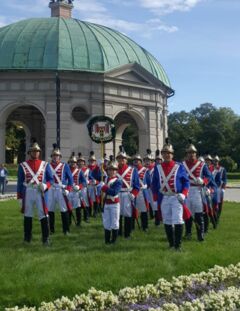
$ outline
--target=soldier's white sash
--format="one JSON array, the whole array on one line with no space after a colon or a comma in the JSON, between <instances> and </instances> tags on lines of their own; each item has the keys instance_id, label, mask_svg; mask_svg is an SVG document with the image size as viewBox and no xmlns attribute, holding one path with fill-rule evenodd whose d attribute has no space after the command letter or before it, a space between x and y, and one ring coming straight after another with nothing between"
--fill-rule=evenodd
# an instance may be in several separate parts
<instances>
[{"instance_id":1,"label":"soldier's white sash","mask_svg":"<svg viewBox=\"0 0 240 311\"><path fill-rule=\"evenodd\" d=\"M130 189L131 187L128 183L124 178L128 173L131 169L131 167L128 167L121 176L118 172L117 174L118 178L124 183L127 189ZM131 183L132 175L131 173L130 181Z\"/></svg>"},{"instance_id":2,"label":"soldier's white sash","mask_svg":"<svg viewBox=\"0 0 240 311\"><path fill-rule=\"evenodd\" d=\"M62 182L57 174L57 172L64 164L60 162L55 169L52 167L51 162L50 165L53 176L56 178L58 184L59 184L60 187L62 187Z\"/></svg>"},{"instance_id":3,"label":"soldier's white sash","mask_svg":"<svg viewBox=\"0 0 240 311\"><path fill-rule=\"evenodd\" d=\"M202 162L198 161L197 162L190 170L189 167L188 168L187 164L184 160L183 164L189 176L196 182L196 178L193 174L193 173L195 170L201 163Z\"/></svg>"},{"instance_id":4,"label":"soldier's white sash","mask_svg":"<svg viewBox=\"0 0 240 311\"><path fill-rule=\"evenodd\" d=\"M42 172L43 174L46 167L47 163L48 162L42 161L37 172L36 171L36 175L28 164L27 162L23 162L22 164L23 168L27 169L30 174L32 177L32 178L28 184L26 185L29 185L33 183L33 182L37 182L36 183L38 186L40 182L38 179L39 176Z\"/></svg>"},{"instance_id":5,"label":"soldier's white sash","mask_svg":"<svg viewBox=\"0 0 240 311\"><path fill-rule=\"evenodd\" d=\"M165 174L161 165L158 165L159 174L160 174L162 182L160 188L160 192L162 193L166 193L162 190L164 190L164 188L166 188L168 193L171 194L173 194L173 192L170 188L170 187L168 183L171 178L175 173L175 172L179 166L180 165L176 164L174 166L168 175L169 176L165 176Z\"/></svg>"},{"instance_id":6,"label":"soldier's white sash","mask_svg":"<svg viewBox=\"0 0 240 311\"><path fill-rule=\"evenodd\" d=\"M142 189L146 189L147 187L146 183L145 185L143 181L145 176L147 170L146 169L145 173L143 177L143 180L140 178L140 174L142 173L145 168L146 167L142 167L138 172L139 178L139 182Z\"/></svg>"}]
</instances>

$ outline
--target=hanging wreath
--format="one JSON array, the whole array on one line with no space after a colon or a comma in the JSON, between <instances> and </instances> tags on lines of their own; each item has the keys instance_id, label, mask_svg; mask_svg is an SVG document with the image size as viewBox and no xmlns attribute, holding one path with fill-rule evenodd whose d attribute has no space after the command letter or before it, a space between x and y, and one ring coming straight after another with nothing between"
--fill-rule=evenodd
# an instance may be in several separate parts
<instances>
[{"instance_id":1,"label":"hanging wreath","mask_svg":"<svg viewBox=\"0 0 240 311\"><path fill-rule=\"evenodd\" d=\"M90 138L96 143L107 143L111 141L115 138L116 134L116 130L115 125L113 119L110 118L105 116L97 116L90 119L87 125L88 130Z\"/></svg>"}]
</instances>

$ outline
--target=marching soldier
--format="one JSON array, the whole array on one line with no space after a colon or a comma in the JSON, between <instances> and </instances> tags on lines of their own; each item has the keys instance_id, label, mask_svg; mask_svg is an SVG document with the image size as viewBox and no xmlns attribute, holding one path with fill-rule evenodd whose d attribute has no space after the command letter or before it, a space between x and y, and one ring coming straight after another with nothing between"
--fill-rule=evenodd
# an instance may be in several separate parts
<instances>
[{"instance_id":1,"label":"marching soldier","mask_svg":"<svg viewBox=\"0 0 240 311\"><path fill-rule=\"evenodd\" d=\"M223 203L225 190L227 182L227 176L226 169L219 164L220 160L220 158L216 155L213 159L213 163L214 167L213 176L215 177L215 181L217 185L217 191L218 205L217 220L219 220L221 214ZM216 176L218 175L219 177Z\"/></svg>"},{"instance_id":2,"label":"marching soldier","mask_svg":"<svg viewBox=\"0 0 240 311\"><path fill-rule=\"evenodd\" d=\"M77 159L74 153L75 152L73 152L69 160L70 164L70 168L73 180L73 185L72 190L69 194L69 200L71 205L76 211L76 226L80 226L81 222L81 208L82 204L83 204L81 200L82 194L81 192L83 188L87 186L86 180L82 171L78 168L77 163ZM71 223L71 216L75 217L70 212L70 225Z\"/></svg>"},{"instance_id":3,"label":"marching soldier","mask_svg":"<svg viewBox=\"0 0 240 311\"><path fill-rule=\"evenodd\" d=\"M142 160L141 155L137 154L132 158L134 167L136 168L138 173L140 185L140 190L136 198L136 207L140 213L141 221L141 225L142 228L145 233L148 229L148 220L149 200L149 194L148 189L150 188L151 184L150 175L149 171L146 167L142 165Z\"/></svg>"},{"instance_id":4,"label":"marching soldier","mask_svg":"<svg viewBox=\"0 0 240 311\"><path fill-rule=\"evenodd\" d=\"M144 166L148 169L150 177L150 188L149 186L147 190L148 194L149 206L149 211L151 219L154 218L155 218L155 225L156 223L156 219L155 215L157 214L157 211L154 210L154 203L153 196L151 188L151 183L154 170L155 163L154 158L150 149L146 149L147 152L143 159L144 163Z\"/></svg>"},{"instance_id":5,"label":"marching soldier","mask_svg":"<svg viewBox=\"0 0 240 311\"><path fill-rule=\"evenodd\" d=\"M211 155L208 152L206 156L205 154L205 161L211 174L212 174L212 178L213 182L209 186L211 192L209 196L207 192L207 203L209 207L209 213L210 219L214 229L216 229L217 225L217 221L218 205L217 191L217 187L216 183L219 183L220 181L220 175L218 174L216 174L216 176L213 175L214 171L213 159Z\"/></svg>"},{"instance_id":6,"label":"marching soldier","mask_svg":"<svg viewBox=\"0 0 240 311\"><path fill-rule=\"evenodd\" d=\"M50 167L54 178L54 183L49 190L48 198L49 216L50 228L50 232L53 233L55 232L55 210L57 204L61 213L62 225L62 229L65 236L69 231L69 212L71 212L71 207L69 203L68 195L72 188L73 180L71 172L68 164L61 161L62 155L60 150L55 143L53 149L51 156L52 159L50 163Z\"/></svg>"},{"instance_id":7,"label":"marching soldier","mask_svg":"<svg viewBox=\"0 0 240 311\"><path fill-rule=\"evenodd\" d=\"M127 156L122 146L120 146L120 150L116 158L118 162L118 171L117 175L122 182L122 187L120 193L120 218L119 231L119 235L122 235L122 219L124 216L124 238L130 238L132 226L132 218L136 212L135 200L137 196L140 189L139 178L136 169L132 167L127 165Z\"/></svg>"},{"instance_id":8,"label":"marching soldier","mask_svg":"<svg viewBox=\"0 0 240 311\"><path fill-rule=\"evenodd\" d=\"M97 186L101 180L101 171L98 165L97 166L97 161L93 151L91 151L90 154L89 159L89 163L88 167L90 170L90 177L89 181L88 190L90 201L90 209L91 207L90 213L91 213L93 209L93 217L96 217L99 209L100 198L99 198Z\"/></svg>"},{"instance_id":9,"label":"marching soldier","mask_svg":"<svg viewBox=\"0 0 240 311\"><path fill-rule=\"evenodd\" d=\"M197 238L199 242L204 241L204 215L203 217L204 209L202 197L202 191L205 186L205 192L207 191L210 195L210 191L207 187L207 183L209 185L212 178L210 173L205 163L197 159L197 149L190 141L190 145L186 148L187 159L183 163L190 181L190 187L188 197L186 203L188 208L191 212L192 216L186 222L186 238L191 240L192 230L192 222L194 218L196 224L197 234Z\"/></svg>"},{"instance_id":10,"label":"marching soldier","mask_svg":"<svg viewBox=\"0 0 240 311\"><path fill-rule=\"evenodd\" d=\"M31 157L27 161L20 163L18 170L17 197L20 203L24 217L24 241L30 243L32 238L32 220L34 213L34 206L36 206L38 212L38 216L41 223L42 239L43 245L49 246L49 235L48 212L47 205L46 203L48 190L53 182L53 178L51 170L49 165L47 162L40 160L40 154L41 150L38 144L35 142L30 147L28 151L29 157Z\"/></svg>"},{"instance_id":11,"label":"marching soldier","mask_svg":"<svg viewBox=\"0 0 240 311\"><path fill-rule=\"evenodd\" d=\"M187 218L190 216L189 212L184 204L189 190L189 180L187 176L186 171L183 165L174 161L173 158L174 150L171 144L170 145L167 138L166 141L161 151L163 162L155 166L152 182L152 187L155 204L157 204L158 199L158 195L160 192L160 200L162 216L165 229L170 248L174 247L176 251L181 251L181 245L183 226L183 213L188 212Z\"/></svg>"},{"instance_id":12,"label":"marching soldier","mask_svg":"<svg viewBox=\"0 0 240 311\"><path fill-rule=\"evenodd\" d=\"M107 178L104 185L102 186L101 190L105 195L104 201L103 224L105 231L105 243L108 244L112 243L113 244L116 242L118 234L120 214L120 203L119 194L122 187L122 182L117 176L118 166L117 162L111 161L106 168L108 177Z\"/></svg>"},{"instance_id":13,"label":"marching soldier","mask_svg":"<svg viewBox=\"0 0 240 311\"><path fill-rule=\"evenodd\" d=\"M77 163L80 170L81 171L82 171L84 176L86 180L86 186L83 186L83 188L81 192L82 194L82 199L83 205L82 203L84 215L84 220L85 222L89 222L90 208L90 200L89 198L87 185L89 184L90 170L86 165L86 161L84 157L83 157L81 153L79 153L78 156Z\"/></svg>"}]
</instances>

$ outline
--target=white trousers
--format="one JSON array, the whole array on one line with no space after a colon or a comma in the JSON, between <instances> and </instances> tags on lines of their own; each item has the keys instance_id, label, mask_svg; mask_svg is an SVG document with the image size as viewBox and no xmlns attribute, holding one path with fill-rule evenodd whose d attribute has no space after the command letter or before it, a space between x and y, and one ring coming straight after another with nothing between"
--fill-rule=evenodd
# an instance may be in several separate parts
<instances>
[{"instance_id":1,"label":"white trousers","mask_svg":"<svg viewBox=\"0 0 240 311\"><path fill-rule=\"evenodd\" d=\"M182 205L178 200L176 196L168 196L164 195L161 204L161 209L163 221L164 224L171 225L178 224L182 224L184 223L183 218L183 209Z\"/></svg>"},{"instance_id":2,"label":"white trousers","mask_svg":"<svg viewBox=\"0 0 240 311\"><path fill-rule=\"evenodd\" d=\"M147 210L145 201L143 191L144 190L140 190L136 199L136 207L139 211L140 212L147 212Z\"/></svg>"},{"instance_id":3,"label":"white trousers","mask_svg":"<svg viewBox=\"0 0 240 311\"><path fill-rule=\"evenodd\" d=\"M82 196L82 197L86 206L87 206L91 205L89 203L88 192L87 187L85 187L81 190Z\"/></svg>"},{"instance_id":4,"label":"white trousers","mask_svg":"<svg viewBox=\"0 0 240 311\"><path fill-rule=\"evenodd\" d=\"M79 194L77 191L71 191L69 194L68 199L69 197L69 201L72 207L73 208L75 209L81 206L81 204Z\"/></svg>"},{"instance_id":5,"label":"white trousers","mask_svg":"<svg viewBox=\"0 0 240 311\"><path fill-rule=\"evenodd\" d=\"M102 214L103 222L104 229L109 230L115 230L119 229L120 210L120 203L117 203L113 204L105 204L104 207L104 213Z\"/></svg>"},{"instance_id":6,"label":"white trousers","mask_svg":"<svg viewBox=\"0 0 240 311\"><path fill-rule=\"evenodd\" d=\"M193 217L195 214L196 213L202 213L203 211L203 203L201 189L200 187L192 186L191 186L189 190L189 193L187 199L186 204L192 215Z\"/></svg>"},{"instance_id":7,"label":"white trousers","mask_svg":"<svg viewBox=\"0 0 240 311\"><path fill-rule=\"evenodd\" d=\"M132 217L132 203L130 197L130 193L128 192L121 192L119 193L120 203L120 215L126 217Z\"/></svg>"},{"instance_id":8,"label":"white trousers","mask_svg":"<svg viewBox=\"0 0 240 311\"><path fill-rule=\"evenodd\" d=\"M223 200L224 196L224 192L221 188L217 188L217 199L218 203L221 203Z\"/></svg>"},{"instance_id":9,"label":"white trousers","mask_svg":"<svg viewBox=\"0 0 240 311\"><path fill-rule=\"evenodd\" d=\"M151 189L148 189L149 204L150 204L153 211L157 211L157 206L158 205L154 204L153 194Z\"/></svg>"},{"instance_id":10,"label":"white trousers","mask_svg":"<svg viewBox=\"0 0 240 311\"><path fill-rule=\"evenodd\" d=\"M44 212L43 205L43 200L41 192L38 189L34 188L26 188L25 199L24 216L29 217L33 217L34 215L34 208L36 207L38 214L39 220L40 220L46 216Z\"/></svg>"},{"instance_id":11,"label":"white trousers","mask_svg":"<svg viewBox=\"0 0 240 311\"><path fill-rule=\"evenodd\" d=\"M54 212L56 208L57 206L61 212L65 212L67 211L67 207L62 191L63 190L59 187L51 187L48 191L48 208L50 212Z\"/></svg>"},{"instance_id":12,"label":"white trousers","mask_svg":"<svg viewBox=\"0 0 240 311\"><path fill-rule=\"evenodd\" d=\"M89 185L88 188L88 192L89 196L92 201L92 202L96 202L96 189L95 187L97 186L93 185Z\"/></svg>"}]
</instances>

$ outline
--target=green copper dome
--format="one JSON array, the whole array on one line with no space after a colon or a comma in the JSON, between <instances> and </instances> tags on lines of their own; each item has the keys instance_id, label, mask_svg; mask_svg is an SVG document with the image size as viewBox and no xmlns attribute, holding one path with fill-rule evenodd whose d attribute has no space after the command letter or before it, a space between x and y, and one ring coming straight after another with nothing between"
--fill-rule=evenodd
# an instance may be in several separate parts
<instances>
[{"instance_id":1,"label":"green copper dome","mask_svg":"<svg viewBox=\"0 0 240 311\"><path fill-rule=\"evenodd\" d=\"M137 63L148 71L167 86L170 87L170 83L168 78L162 67L159 63L150 53L126 36L112 29L102 26L69 18L69 19L53 17L54 18L37 18L25 20L0 28L0 70L56 70L79 71L85 71L102 73L122 66L131 63Z\"/></svg>"}]
</instances>

